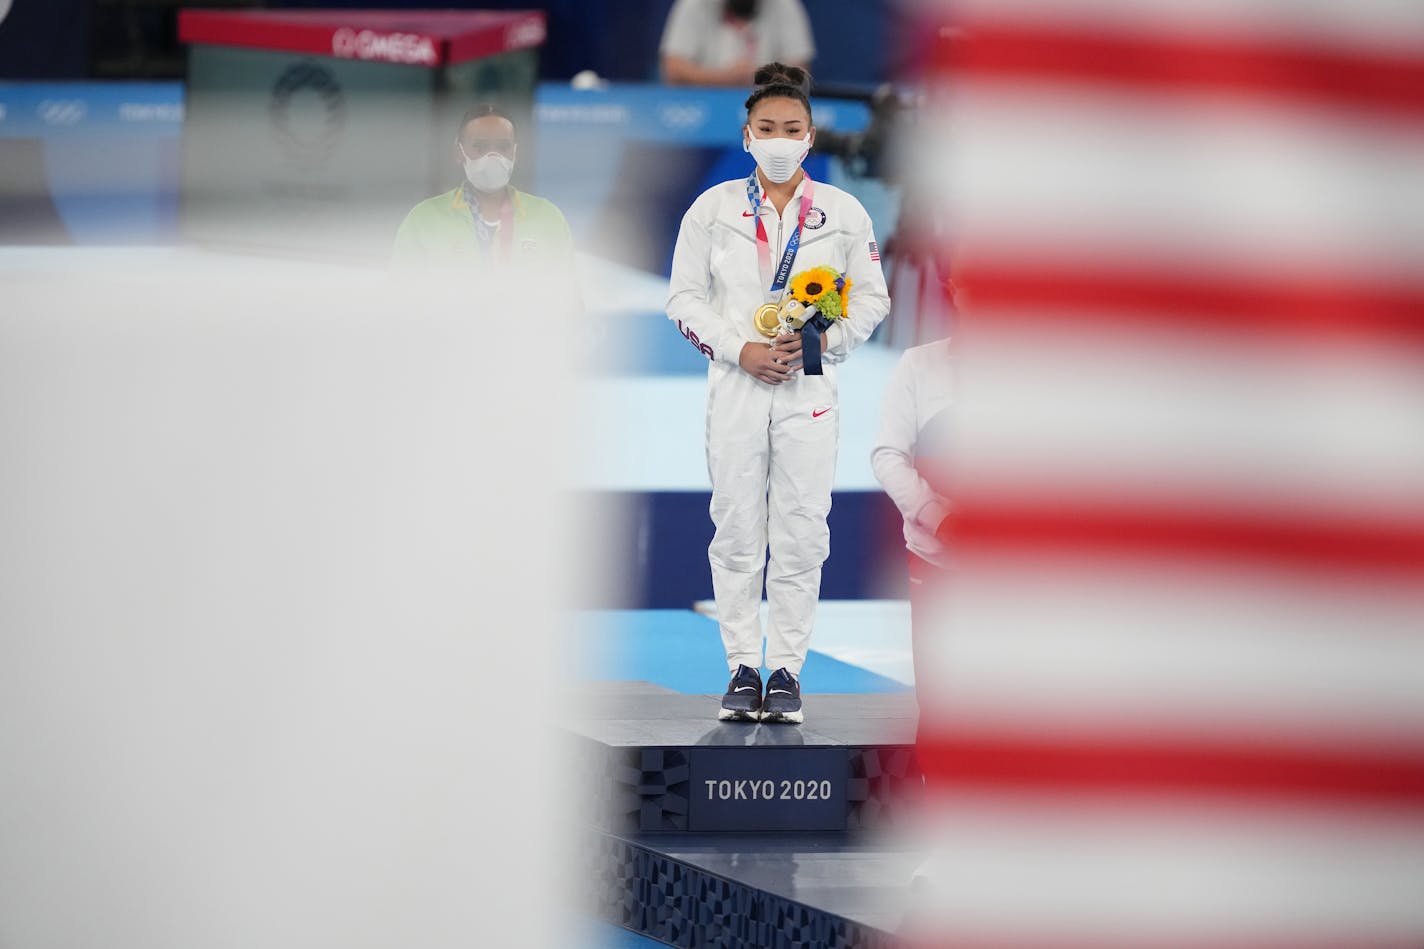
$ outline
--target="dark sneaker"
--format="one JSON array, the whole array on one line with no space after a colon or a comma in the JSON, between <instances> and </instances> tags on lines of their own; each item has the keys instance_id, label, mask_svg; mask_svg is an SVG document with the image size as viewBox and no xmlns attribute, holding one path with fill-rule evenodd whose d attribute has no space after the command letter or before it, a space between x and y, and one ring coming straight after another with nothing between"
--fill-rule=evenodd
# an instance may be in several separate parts
<instances>
[{"instance_id":1,"label":"dark sneaker","mask_svg":"<svg viewBox=\"0 0 1424 949\"><path fill-rule=\"evenodd\" d=\"M784 723L801 724L804 719L798 679L783 668L779 668L768 679L765 699L762 704L761 721L769 723Z\"/></svg>"},{"instance_id":2,"label":"dark sneaker","mask_svg":"<svg viewBox=\"0 0 1424 949\"><path fill-rule=\"evenodd\" d=\"M762 706L762 683L758 670L740 664L729 682L727 691L722 700L718 718L723 721L756 721Z\"/></svg>"}]
</instances>

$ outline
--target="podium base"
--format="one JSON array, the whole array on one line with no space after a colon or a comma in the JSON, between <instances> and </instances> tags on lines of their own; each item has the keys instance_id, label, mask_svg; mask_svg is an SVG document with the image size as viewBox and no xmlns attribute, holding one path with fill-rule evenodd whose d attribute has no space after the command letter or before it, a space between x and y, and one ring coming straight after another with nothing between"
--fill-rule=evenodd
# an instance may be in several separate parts
<instances>
[{"instance_id":1,"label":"podium base","mask_svg":"<svg viewBox=\"0 0 1424 949\"><path fill-rule=\"evenodd\" d=\"M680 694L642 681L591 685L581 696L571 729L579 746L580 784L596 801L593 821L599 828L616 834L677 833L815 832L848 834L899 825L917 800L923 783L913 752L916 716L913 698L907 694L804 694L805 723L800 725L718 721L720 696Z\"/></svg>"}]
</instances>

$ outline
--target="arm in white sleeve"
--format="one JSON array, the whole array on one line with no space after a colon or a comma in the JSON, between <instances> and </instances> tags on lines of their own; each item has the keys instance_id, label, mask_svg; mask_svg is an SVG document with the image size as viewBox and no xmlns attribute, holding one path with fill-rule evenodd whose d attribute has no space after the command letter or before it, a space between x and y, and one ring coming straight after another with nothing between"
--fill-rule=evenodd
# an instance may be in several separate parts
<instances>
[{"instance_id":1,"label":"arm in white sleeve","mask_svg":"<svg viewBox=\"0 0 1424 949\"><path fill-rule=\"evenodd\" d=\"M870 457L873 472L905 519L933 532L948 509L916 470L913 462L918 431L914 375L907 359L903 355L893 372L882 401L880 426Z\"/></svg>"},{"instance_id":2,"label":"arm in white sleeve","mask_svg":"<svg viewBox=\"0 0 1424 949\"><path fill-rule=\"evenodd\" d=\"M694 0L675 0L666 20L659 46L659 52L663 55L671 55L686 59L695 60L699 58L702 37L707 34L707 24L699 22L698 11Z\"/></svg>"},{"instance_id":3,"label":"arm in white sleeve","mask_svg":"<svg viewBox=\"0 0 1424 949\"><path fill-rule=\"evenodd\" d=\"M852 234L846 273L852 284L848 301L848 314L844 319L836 321L826 333L825 362L836 363L843 361L850 352L866 341L889 312L890 300L884 274L877 254L872 258L871 245L875 241L872 222L868 214L861 208L859 225L851 230Z\"/></svg>"},{"instance_id":4,"label":"arm in white sleeve","mask_svg":"<svg viewBox=\"0 0 1424 949\"><path fill-rule=\"evenodd\" d=\"M799 0L783 0L777 11L780 15L776 30L779 41L783 44L778 58L787 64L808 67L815 56L815 48L812 29L807 13Z\"/></svg>"},{"instance_id":5,"label":"arm in white sleeve","mask_svg":"<svg viewBox=\"0 0 1424 949\"><path fill-rule=\"evenodd\" d=\"M694 204L683 217L673 256L667 312L669 319L677 322L685 337L708 358L737 365L744 341L710 304L712 296L710 263L712 250L710 230L714 222L703 210L703 201Z\"/></svg>"}]
</instances>

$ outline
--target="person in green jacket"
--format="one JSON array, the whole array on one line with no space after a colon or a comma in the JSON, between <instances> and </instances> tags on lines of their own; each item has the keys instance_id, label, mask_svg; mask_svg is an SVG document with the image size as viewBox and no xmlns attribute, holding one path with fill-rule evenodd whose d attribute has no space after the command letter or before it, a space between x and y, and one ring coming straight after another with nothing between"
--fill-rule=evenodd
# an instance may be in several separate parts
<instances>
[{"instance_id":1,"label":"person in green jacket","mask_svg":"<svg viewBox=\"0 0 1424 949\"><path fill-rule=\"evenodd\" d=\"M453 190L422 201L409 212L397 232L392 263L399 268L433 265L455 267L470 265L502 274L528 268L551 273L572 273L573 247L570 230L562 213L551 201L516 189L509 184L518 151L514 122L509 115L494 105L482 104L468 111L462 118L456 140L455 160L464 170L465 182Z\"/></svg>"}]
</instances>

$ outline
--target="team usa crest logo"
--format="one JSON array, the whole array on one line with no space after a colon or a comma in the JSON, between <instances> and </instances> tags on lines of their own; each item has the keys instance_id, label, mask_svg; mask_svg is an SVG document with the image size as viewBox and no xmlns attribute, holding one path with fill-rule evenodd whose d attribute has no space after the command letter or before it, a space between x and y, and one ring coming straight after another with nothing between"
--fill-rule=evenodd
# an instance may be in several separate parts
<instances>
[{"instance_id":1,"label":"team usa crest logo","mask_svg":"<svg viewBox=\"0 0 1424 949\"><path fill-rule=\"evenodd\" d=\"M804 226L808 229L818 229L825 225L827 219L824 211L817 207L812 207L807 213Z\"/></svg>"}]
</instances>

